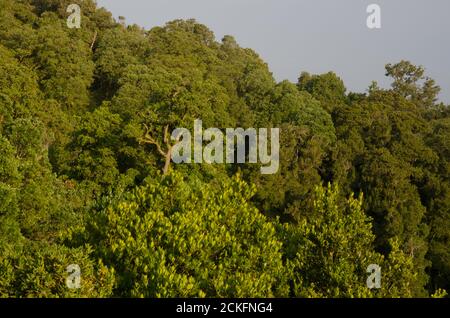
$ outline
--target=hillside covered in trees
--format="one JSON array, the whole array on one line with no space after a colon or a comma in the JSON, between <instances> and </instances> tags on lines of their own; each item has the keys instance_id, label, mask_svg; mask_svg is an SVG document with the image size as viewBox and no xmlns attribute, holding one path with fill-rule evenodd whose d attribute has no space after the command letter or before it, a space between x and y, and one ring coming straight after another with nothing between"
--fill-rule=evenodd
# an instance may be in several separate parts
<instances>
[{"instance_id":1,"label":"hillside covered in trees","mask_svg":"<svg viewBox=\"0 0 450 318\"><path fill-rule=\"evenodd\" d=\"M450 289L450 107L436 101L440 89L423 68L406 61L386 61L386 75L394 80L391 89L380 89L375 81L364 94L348 92L342 80L333 72L317 75L302 72L297 83L275 81L267 65L254 51L240 47L231 35L219 41L207 27L193 20L177 20L149 30L115 21L110 14L90 0L0 0L0 297L439 297ZM256 164L172 164L164 175L164 130L192 126L195 119L201 119L206 127L280 127L280 168L277 174L263 175ZM81 28L67 28L67 6L77 2L82 10ZM366 284L369 264L381 266L381 288L369 289ZM77 264L81 270L81 288L67 288L67 266Z\"/></svg>"}]
</instances>

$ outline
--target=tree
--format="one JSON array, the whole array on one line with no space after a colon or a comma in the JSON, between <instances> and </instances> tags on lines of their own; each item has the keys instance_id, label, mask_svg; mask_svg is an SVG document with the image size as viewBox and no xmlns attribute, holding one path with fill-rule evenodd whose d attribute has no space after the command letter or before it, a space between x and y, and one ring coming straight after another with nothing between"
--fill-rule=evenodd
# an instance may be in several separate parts
<instances>
[{"instance_id":1,"label":"tree","mask_svg":"<svg viewBox=\"0 0 450 318\"><path fill-rule=\"evenodd\" d=\"M386 64L386 76L389 76L393 78L392 88L396 92L408 99L412 100L419 106L423 108L429 108L433 106L437 100L437 97L440 91L440 87L436 85L434 80L424 75L425 69L421 66L416 66L407 61L403 60L396 64Z\"/></svg>"},{"instance_id":2,"label":"tree","mask_svg":"<svg viewBox=\"0 0 450 318\"><path fill-rule=\"evenodd\" d=\"M425 68L404 61L386 66L387 75L393 78L392 89L382 89L374 82L365 93L348 93L342 80L334 72L318 75L302 73L297 83L276 82L269 68L255 51L241 47L231 35L217 42L212 31L194 20L176 20L150 30L125 23L125 18L115 21L111 14L91 0L1 0L0 5L0 223L0 297L206 296L215 297L317 296L324 297L396 297L425 296L442 297L450 286L449 210L449 107L436 101L439 88L425 73ZM173 143L169 134L176 128L191 128L195 119L201 119L204 127L280 128L280 168L275 175L261 175L258 164L201 164L170 165ZM382 290L367 290L365 283L368 262L382 266ZM84 282L80 290L71 290L65 285L66 269L69 264L80 264ZM67 28L67 5L74 3L82 6L81 29ZM327 182L341 186L322 188ZM352 198L364 193L364 200Z\"/></svg>"},{"instance_id":3,"label":"tree","mask_svg":"<svg viewBox=\"0 0 450 318\"><path fill-rule=\"evenodd\" d=\"M346 88L343 82L334 72L330 72L319 75L311 75L306 72L302 72L298 80L297 86L300 91L307 91L316 99L320 102L323 108L330 113L338 106L345 104L347 99L346 94Z\"/></svg>"},{"instance_id":4,"label":"tree","mask_svg":"<svg viewBox=\"0 0 450 318\"><path fill-rule=\"evenodd\" d=\"M24 248L17 252L11 249L0 248L1 253L0 260L0 270L2 274L0 278L0 297L13 297L52 298L78 298L107 297L111 296L114 279L113 273L100 262L96 263L89 258L92 251L91 247L73 249L54 244L46 244L41 242L27 244ZM68 288L66 281L70 274L66 268L72 264L78 265L81 271L80 276L80 288Z\"/></svg>"},{"instance_id":5,"label":"tree","mask_svg":"<svg viewBox=\"0 0 450 318\"><path fill-rule=\"evenodd\" d=\"M275 175L262 176L257 168L248 166L242 169L246 179L258 185L258 191L255 200L259 208L267 213L289 216L293 218L301 218L300 211L307 210L310 195L316 185L321 183L321 166L328 150L336 141L335 129L331 117L309 93L297 89L294 84L285 81L278 84L271 92L269 102L266 108L260 111L260 119L257 123L259 127L277 127L281 128L280 153L280 171ZM302 207L306 209L296 209Z\"/></svg>"},{"instance_id":6,"label":"tree","mask_svg":"<svg viewBox=\"0 0 450 318\"><path fill-rule=\"evenodd\" d=\"M366 212L374 219L374 231L377 237L376 244L379 251L388 252L391 239L396 236L404 252L413 255L418 272L416 291L417 295L424 295L424 287L427 283L426 267L430 264L425 258L428 248L427 237L429 228L425 221L426 205L423 201L422 185L427 172L437 161L436 153L427 146L423 137L428 133L429 127L414 103L394 92L375 89L363 100L354 102L351 106L343 106L335 116L335 123L339 142L333 152L333 179L356 193L364 192L366 199L364 203Z\"/></svg>"},{"instance_id":7,"label":"tree","mask_svg":"<svg viewBox=\"0 0 450 318\"><path fill-rule=\"evenodd\" d=\"M288 224L284 226L285 253L291 270L292 287L292 295L296 297L406 297L412 296L411 284L415 281L415 275L412 258L401 252L397 243L392 241L392 250L387 258L374 251L374 243L375 237L371 231L371 219L364 213L362 195L357 200L351 196L348 200L342 200L338 187L329 185L328 188L316 187L313 209L309 217L302 220L297 224ZM367 269L372 263L382 267L382 284L379 290L371 290L367 287L366 282L368 276Z\"/></svg>"},{"instance_id":8,"label":"tree","mask_svg":"<svg viewBox=\"0 0 450 318\"><path fill-rule=\"evenodd\" d=\"M173 173L163 178L151 179L143 186L130 193L117 198L113 202L94 217L86 233L88 241L96 242L98 255L107 266L114 267L117 277L116 296L147 297L256 297L286 296L286 285L282 284L285 274L282 261L281 244L277 239L274 226L248 202L250 197L254 195L255 189L246 185L238 176L218 188L197 182L189 183L179 173Z\"/></svg>"}]
</instances>

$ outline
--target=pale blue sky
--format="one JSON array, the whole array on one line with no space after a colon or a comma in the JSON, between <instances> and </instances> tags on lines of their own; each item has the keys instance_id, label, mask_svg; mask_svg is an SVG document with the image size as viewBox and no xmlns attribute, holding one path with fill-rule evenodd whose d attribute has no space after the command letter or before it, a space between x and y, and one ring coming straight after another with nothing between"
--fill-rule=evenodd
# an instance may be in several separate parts
<instances>
[{"instance_id":1,"label":"pale blue sky","mask_svg":"<svg viewBox=\"0 0 450 318\"><path fill-rule=\"evenodd\" d=\"M425 67L429 76L435 79L442 88L441 99L450 104L450 0L347 0L343 1L329 0L125 0L97 0L98 5L109 9L116 18L120 15L125 16L128 24L135 23L148 29L155 26L162 25L171 20L194 18L214 31L218 40L227 34L233 35L241 46L254 49L266 61L277 80L289 79L295 83L301 71L307 71L311 73L322 73L333 70L344 80L348 90L364 92L373 80L377 80L383 88L389 85L384 75L384 64L406 59ZM382 28L378 30L369 30L366 25L367 14L366 9L370 3L380 4L381 10Z\"/></svg>"}]
</instances>

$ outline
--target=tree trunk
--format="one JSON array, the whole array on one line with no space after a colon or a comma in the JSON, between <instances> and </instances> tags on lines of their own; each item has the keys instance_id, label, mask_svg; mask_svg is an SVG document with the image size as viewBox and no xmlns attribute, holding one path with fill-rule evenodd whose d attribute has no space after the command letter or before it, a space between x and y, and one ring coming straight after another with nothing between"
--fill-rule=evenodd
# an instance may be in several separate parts
<instances>
[{"instance_id":1,"label":"tree trunk","mask_svg":"<svg viewBox=\"0 0 450 318\"><path fill-rule=\"evenodd\" d=\"M172 148L170 148L167 152L165 156L165 164L163 170L163 175L167 175L169 171L170 167L171 160Z\"/></svg>"}]
</instances>

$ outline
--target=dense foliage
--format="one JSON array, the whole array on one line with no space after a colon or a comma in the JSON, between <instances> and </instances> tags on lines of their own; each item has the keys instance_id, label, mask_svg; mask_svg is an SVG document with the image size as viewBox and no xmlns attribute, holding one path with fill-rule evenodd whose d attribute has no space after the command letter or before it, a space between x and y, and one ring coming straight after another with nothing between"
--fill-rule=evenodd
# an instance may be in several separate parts
<instances>
[{"instance_id":1,"label":"dense foliage","mask_svg":"<svg viewBox=\"0 0 450 318\"><path fill-rule=\"evenodd\" d=\"M241 48L230 35L218 42L209 29L193 20L176 20L150 30L118 22L91 0L0 0L0 297L387 297L444 296L450 285L450 107L436 101L440 88L425 73L425 69L405 61L386 65L386 75L394 80L391 89L380 89L375 81L364 94L348 92L343 81L334 72L318 75L302 72L297 83L275 81L266 64L253 50ZM194 119L202 119L204 127L280 127L280 170L274 175L262 175L257 164L169 164L170 146L164 132L179 127L192 128ZM73 2L82 7L81 28L67 28L67 8ZM382 268L381 288L369 289L366 285L368 265L376 264ZM76 264L81 268L81 288L66 287L67 265Z\"/></svg>"}]
</instances>

